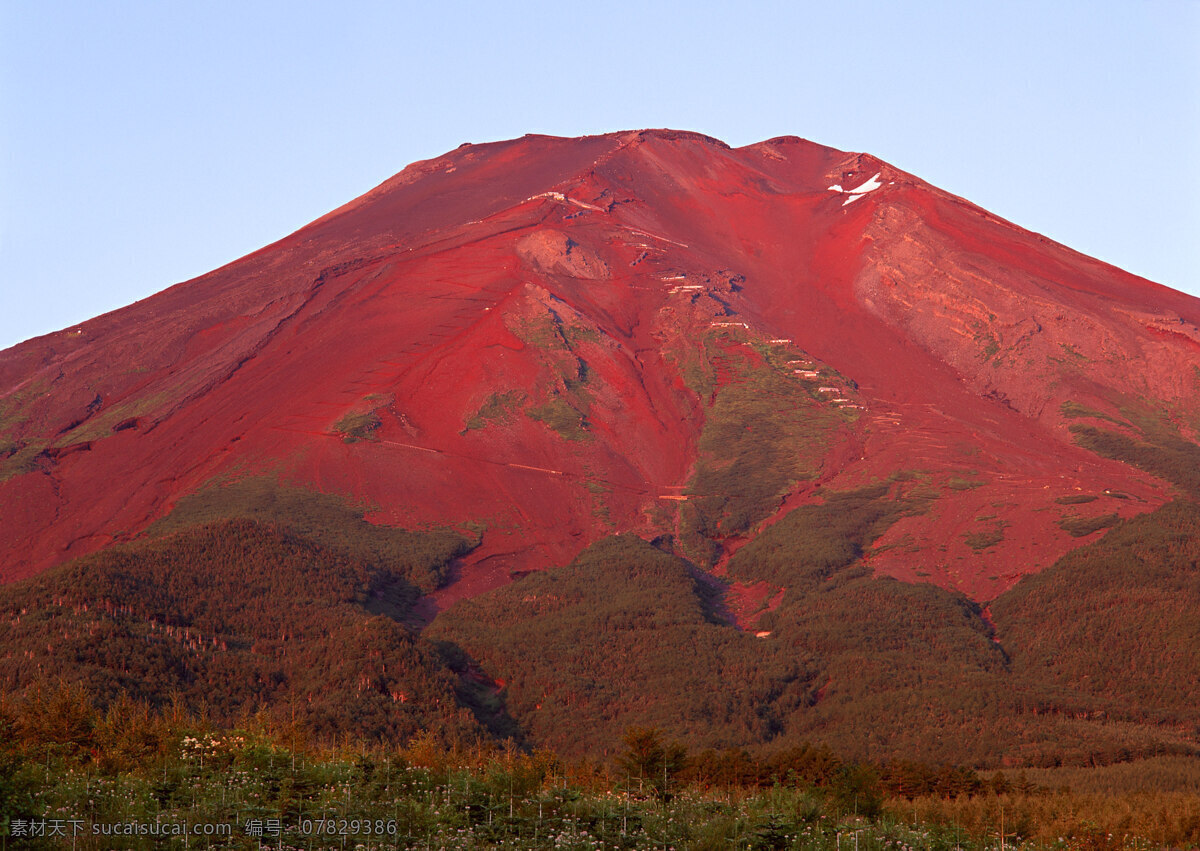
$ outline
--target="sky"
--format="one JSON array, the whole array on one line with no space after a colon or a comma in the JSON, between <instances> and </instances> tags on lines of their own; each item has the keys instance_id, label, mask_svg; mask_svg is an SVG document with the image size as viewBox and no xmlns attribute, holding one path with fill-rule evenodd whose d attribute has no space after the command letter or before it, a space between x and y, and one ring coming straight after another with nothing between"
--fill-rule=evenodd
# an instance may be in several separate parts
<instances>
[{"instance_id":1,"label":"sky","mask_svg":"<svg viewBox=\"0 0 1200 851\"><path fill-rule=\"evenodd\" d=\"M0 348L72 325L223 265L286 235L378 184L407 165L458 146L537 133L571 136L650 127L696 130L739 146L781 135L796 135L848 151L866 151L1033 231L1144 277L1200 296L1200 0L1107 0L1040 2L705 2L353 2L75 2L0 0Z\"/></svg>"}]
</instances>

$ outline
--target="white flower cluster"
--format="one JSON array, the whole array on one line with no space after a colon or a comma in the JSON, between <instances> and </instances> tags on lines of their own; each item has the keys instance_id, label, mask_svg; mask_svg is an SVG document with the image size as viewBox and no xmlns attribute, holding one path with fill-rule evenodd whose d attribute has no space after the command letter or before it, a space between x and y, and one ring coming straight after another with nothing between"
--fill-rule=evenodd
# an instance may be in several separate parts
<instances>
[{"instance_id":1,"label":"white flower cluster","mask_svg":"<svg viewBox=\"0 0 1200 851\"><path fill-rule=\"evenodd\" d=\"M222 737L211 734L204 734L199 737L185 736L181 743L182 754L184 758L195 758L214 757L220 754L240 750L245 744L245 737L232 735Z\"/></svg>"}]
</instances>

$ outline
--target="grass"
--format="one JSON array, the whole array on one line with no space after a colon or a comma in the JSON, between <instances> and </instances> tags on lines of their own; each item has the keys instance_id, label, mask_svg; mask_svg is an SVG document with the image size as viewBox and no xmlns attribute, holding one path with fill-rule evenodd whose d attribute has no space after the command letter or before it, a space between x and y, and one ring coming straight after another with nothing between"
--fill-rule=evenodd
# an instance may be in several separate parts
<instances>
[{"instance_id":1,"label":"grass","mask_svg":"<svg viewBox=\"0 0 1200 851\"><path fill-rule=\"evenodd\" d=\"M1055 503L1062 505L1074 505L1091 503L1095 501L1099 498L1094 495L1077 494L1062 497L1055 499Z\"/></svg>"},{"instance_id":2,"label":"grass","mask_svg":"<svg viewBox=\"0 0 1200 851\"><path fill-rule=\"evenodd\" d=\"M1066 356L1078 363L1086 363L1090 360L1072 344L1066 343L1060 343L1060 347Z\"/></svg>"},{"instance_id":3,"label":"grass","mask_svg":"<svg viewBox=\"0 0 1200 851\"><path fill-rule=\"evenodd\" d=\"M37 398L46 394L50 391L51 387L50 383L43 380L37 380L5 397L0 400L0 435L14 430L29 420L29 410L31 405Z\"/></svg>"},{"instance_id":4,"label":"grass","mask_svg":"<svg viewBox=\"0 0 1200 851\"><path fill-rule=\"evenodd\" d=\"M575 346L581 343L595 343L601 339L601 332L594 326L566 320L554 309L545 307L543 312L528 318L515 316L505 320L511 323L511 329L515 335L528 345L543 350L573 351Z\"/></svg>"},{"instance_id":5,"label":"grass","mask_svg":"<svg viewBox=\"0 0 1200 851\"><path fill-rule=\"evenodd\" d=\"M592 500L592 516L599 520L609 527L613 526L609 509L604 498L612 489L601 482L591 480L584 481L584 486L591 496Z\"/></svg>"},{"instance_id":6,"label":"grass","mask_svg":"<svg viewBox=\"0 0 1200 851\"><path fill-rule=\"evenodd\" d=\"M12 478L38 469L38 458L47 447L41 443L31 443L24 446L11 441L7 446L8 455L0 461L0 484Z\"/></svg>"},{"instance_id":7,"label":"grass","mask_svg":"<svg viewBox=\"0 0 1200 851\"><path fill-rule=\"evenodd\" d=\"M50 445L45 439L31 435L18 436L17 432L29 423L31 406L37 398L49 392L50 383L39 380L0 399L0 484L12 478L38 469L37 457Z\"/></svg>"},{"instance_id":8,"label":"grass","mask_svg":"<svg viewBox=\"0 0 1200 851\"><path fill-rule=\"evenodd\" d=\"M955 476L951 476L947 482L947 487L956 491L961 491L975 489L980 487L985 483L981 480L968 479Z\"/></svg>"},{"instance_id":9,"label":"grass","mask_svg":"<svg viewBox=\"0 0 1200 851\"><path fill-rule=\"evenodd\" d=\"M483 427L492 422L509 422L511 409L524 405L526 416L545 425L565 440L575 442L590 440L588 414L592 400L588 387L590 373L589 364L574 351L582 343L594 343L600 339L599 329L565 319L554 309L541 305L541 312L531 317L512 317L509 321L512 332L529 346L536 350L549 376L543 383L549 390L539 403L534 399L531 403L521 391L512 390L490 396L477 413L468 419L464 431Z\"/></svg>"},{"instance_id":10,"label":"grass","mask_svg":"<svg viewBox=\"0 0 1200 851\"><path fill-rule=\"evenodd\" d=\"M497 391L488 396L479 409L466 420L462 433L482 429L494 424L507 424L512 422L515 412L522 407L526 398L524 393L518 390Z\"/></svg>"},{"instance_id":11,"label":"grass","mask_svg":"<svg viewBox=\"0 0 1200 851\"><path fill-rule=\"evenodd\" d=\"M45 450L56 447L63 448L73 445L102 439L113 434L114 427L123 421L142 416L158 408L171 397L167 392L157 393L138 399L129 400L101 410L65 433L52 439L36 438L19 439L10 435L28 420L21 406L38 396L34 391L26 389L0 402L0 482L39 469L38 458Z\"/></svg>"},{"instance_id":12,"label":"grass","mask_svg":"<svg viewBox=\"0 0 1200 851\"><path fill-rule=\"evenodd\" d=\"M560 395L553 395L545 404L527 409L525 413L529 418L543 423L565 440L578 442L590 439L586 414L580 411L567 399Z\"/></svg>"},{"instance_id":13,"label":"grass","mask_svg":"<svg viewBox=\"0 0 1200 851\"><path fill-rule=\"evenodd\" d=\"M664 796L639 792L637 782L609 766L591 767L563 762L550 753L497 748L447 749L426 735L399 747L317 748L256 724L227 731L194 722L166 726L150 739L162 748L141 765L105 770L59 752L43 760L11 755L8 787L15 793L3 805L7 823L0 831L13 845L38 850L72 845L82 851L118 846L98 834L102 825L134 823L212 825L220 835L204 839L202 847L240 849L284 847L586 849L685 848L694 850L800 848L816 851L905 849L992 850L1003 821L1007 847L1028 851L1081 851L1100 848L1189 847L1199 839L1197 793L1084 793L1041 788L947 798L934 796L872 798L870 814L857 814L851 774L837 790L788 779L769 786L685 784ZM175 849L202 845L190 838L133 836L119 839L121 849ZM28 824L62 816L70 840L27 838Z\"/></svg>"},{"instance_id":14,"label":"grass","mask_svg":"<svg viewBox=\"0 0 1200 851\"><path fill-rule=\"evenodd\" d=\"M908 849L992 850L1003 822L1007 847L1027 851L1081 851L1099 848L1188 847L1200 839L1200 794L1079 793L1028 785L1027 791L983 792L952 797L877 795L871 770L853 766L821 786L793 777L763 784L679 782L666 794L648 794L636 778L611 764L566 763L553 754L494 747L447 747L428 733L399 746L319 747L295 737L295 731L254 722L224 730L192 718L146 718L147 725L118 730L113 715L98 724L99 752L117 762L96 763L71 750L69 742L46 741L51 750L40 754L7 737L2 740L8 796L0 801L1 834L12 847L102 849L262 848L623 849L653 848L722 849L804 848L813 851ZM103 836L104 826L131 824L208 826L213 836ZM47 824L59 818L68 838L30 838L30 823Z\"/></svg>"},{"instance_id":15,"label":"grass","mask_svg":"<svg viewBox=\"0 0 1200 851\"><path fill-rule=\"evenodd\" d=\"M568 349L569 345L566 337L562 330L563 324L559 316L547 308L544 312L530 318L515 316L507 317L506 321L510 323L512 332L526 344L538 349Z\"/></svg>"},{"instance_id":16,"label":"grass","mask_svg":"<svg viewBox=\"0 0 1200 851\"><path fill-rule=\"evenodd\" d=\"M998 521L990 528L983 530L965 534L964 539L969 547L978 553L982 552L1001 543L1004 539L1004 529L1007 524L1002 521Z\"/></svg>"},{"instance_id":17,"label":"grass","mask_svg":"<svg viewBox=\"0 0 1200 851\"><path fill-rule=\"evenodd\" d=\"M112 434L114 426L126 420L143 416L157 409L170 399L172 394L164 391L146 396L142 398L130 400L103 409L58 439L55 445L66 446L87 441L99 440Z\"/></svg>"},{"instance_id":18,"label":"grass","mask_svg":"<svg viewBox=\"0 0 1200 851\"><path fill-rule=\"evenodd\" d=\"M1145 440L1139 440L1113 431L1075 423L1070 428L1076 443L1102 456L1125 462L1171 482L1193 497L1200 497L1200 446L1164 430L1159 430L1148 435Z\"/></svg>"},{"instance_id":19,"label":"grass","mask_svg":"<svg viewBox=\"0 0 1200 851\"><path fill-rule=\"evenodd\" d=\"M331 428L334 433L342 435L343 441L348 444L363 441L373 441L378 439L376 432L382 425L382 421L376 412L391 405L394 401L394 394L373 393L365 396L358 408L343 415Z\"/></svg>"},{"instance_id":20,"label":"grass","mask_svg":"<svg viewBox=\"0 0 1200 851\"><path fill-rule=\"evenodd\" d=\"M698 444L699 457L687 492L691 498L683 507L684 538L692 553L704 561L701 539L712 539L745 533L772 514L797 483L814 477L839 428L855 418L849 412L824 404L809 384L796 378L784 364L785 354L769 350L755 358L742 350L726 351L718 347L721 335L709 334L680 369L686 381L690 372L703 392L721 372L729 375L725 384L714 388ZM832 374L822 380L848 382Z\"/></svg>"},{"instance_id":21,"label":"grass","mask_svg":"<svg viewBox=\"0 0 1200 851\"><path fill-rule=\"evenodd\" d=\"M1118 514L1112 513L1094 517L1066 517L1059 521L1059 527L1074 537L1084 537L1106 528L1114 526L1119 520Z\"/></svg>"},{"instance_id":22,"label":"grass","mask_svg":"<svg viewBox=\"0 0 1200 851\"><path fill-rule=\"evenodd\" d=\"M1128 426L1129 424L1104 413L1067 399L1060 407L1060 412L1065 419L1091 418L1108 421L1121 426Z\"/></svg>"},{"instance_id":23,"label":"grass","mask_svg":"<svg viewBox=\"0 0 1200 851\"><path fill-rule=\"evenodd\" d=\"M333 426L333 431L341 435L344 442L349 444L365 440L376 440L378 436L374 433L381 427L382 422L377 414L372 411L367 412L349 413L340 418Z\"/></svg>"}]
</instances>

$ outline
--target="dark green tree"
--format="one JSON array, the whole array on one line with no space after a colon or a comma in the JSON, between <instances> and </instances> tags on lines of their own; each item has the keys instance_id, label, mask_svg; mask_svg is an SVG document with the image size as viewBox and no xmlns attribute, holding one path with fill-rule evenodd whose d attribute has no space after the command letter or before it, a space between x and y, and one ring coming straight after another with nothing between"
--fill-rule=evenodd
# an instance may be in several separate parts
<instances>
[{"instance_id":1,"label":"dark green tree","mask_svg":"<svg viewBox=\"0 0 1200 851\"><path fill-rule=\"evenodd\" d=\"M870 764L846 764L842 769L834 785L834 798L841 811L872 819L877 818L882 809L883 801L882 787L878 771Z\"/></svg>"},{"instance_id":2,"label":"dark green tree","mask_svg":"<svg viewBox=\"0 0 1200 851\"><path fill-rule=\"evenodd\" d=\"M678 776L687 764L686 748L678 743L665 744L659 729L635 726L629 728L623 737L626 750L618 759L618 764L628 784L635 784L639 792L648 792L664 800L668 800L678 784Z\"/></svg>"}]
</instances>

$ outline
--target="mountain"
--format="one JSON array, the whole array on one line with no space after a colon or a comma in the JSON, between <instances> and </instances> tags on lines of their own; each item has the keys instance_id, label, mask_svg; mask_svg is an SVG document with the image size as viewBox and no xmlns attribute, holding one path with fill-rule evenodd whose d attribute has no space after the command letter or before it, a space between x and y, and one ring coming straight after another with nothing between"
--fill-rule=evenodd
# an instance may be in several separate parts
<instances>
[{"instance_id":1,"label":"mountain","mask_svg":"<svg viewBox=\"0 0 1200 851\"><path fill-rule=\"evenodd\" d=\"M875 158L786 136L738 149L696 133L654 130L569 139L538 136L459 149L420 163L272 246L132 305L0 353L0 571L14 612L57 600L81 635L95 626L95 588L134 624L209 617L189 608L200 585L150 611L138 608L176 564L240 576L228 559L190 560L232 534L266 571L294 547L315 547L338 566L328 600L405 625L395 636L428 693L449 694L429 650L436 639L477 724L571 747L563 723L535 695L586 708L611 729L635 716L603 712L596 659L528 656L554 621L559 649L586 642L598 611L623 599L627 631L604 655L636 653L667 635L725 661L715 682L760 682L716 709L676 693L692 714L677 732L703 737L728 719L714 744L763 743L790 731L888 753L847 719L865 695L836 688L889 653L927 658L904 686L922 730L946 723L922 688L948 674L973 695L1007 687L1026 712L1076 718L1129 711L1128 724L1190 724L1184 701L1132 684L1125 702L1084 682L1105 659L1080 660L1064 686L1039 612L1059 611L1087 633L1089 564L1104 562L1120 577L1108 606L1162 589L1154 571L1131 570L1107 535L1188 541L1200 478L1200 301L1108 266L1014 225ZM209 620L208 640L250 652L247 620L227 613ZM549 684L563 664L593 671L588 688ZM871 629L837 637L836 630L879 605L888 610ZM990 759L1009 746L999 740L943 751ZM1200 645L1181 625L1155 659ZM632 683L671 680L675 664L626 673ZM31 648L41 633L27 624L5 640ZM744 663L787 635L791 651ZM286 664L259 678L282 684L297 675ZM983 713L993 721L1019 711L1007 704ZM1133 736L1158 747L1177 733ZM6 682L18 689L30 676L12 668ZM1126 607L1135 627L1159 621ZM112 570L135 579L113 591ZM1183 583L1169 554L1160 569Z\"/></svg>"}]
</instances>

